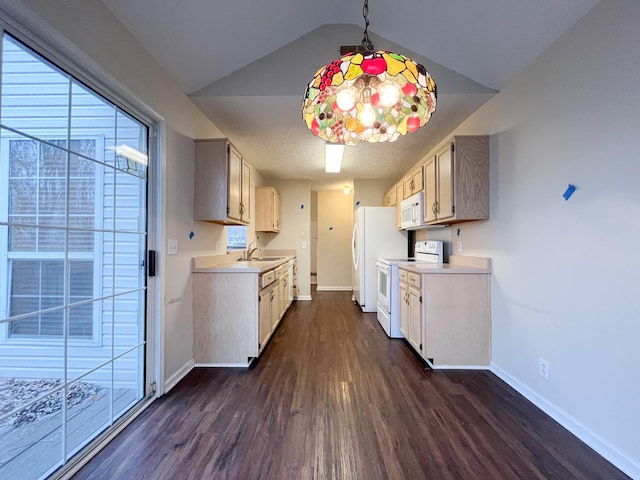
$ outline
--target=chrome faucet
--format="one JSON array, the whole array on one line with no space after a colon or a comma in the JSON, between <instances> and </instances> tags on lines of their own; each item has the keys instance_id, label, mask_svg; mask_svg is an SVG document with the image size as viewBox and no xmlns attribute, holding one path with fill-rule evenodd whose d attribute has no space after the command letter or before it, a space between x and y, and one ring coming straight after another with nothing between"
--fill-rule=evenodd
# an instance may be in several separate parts
<instances>
[{"instance_id":1,"label":"chrome faucet","mask_svg":"<svg viewBox=\"0 0 640 480\"><path fill-rule=\"evenodd\" d=\"M246 252L246 260L251 260L253 253L260 248L260 247L256 245L256 246L252 248L253 247L251 246L256 244L256 241L252 241L248 246Z\"/></svg>"}]
</instances>

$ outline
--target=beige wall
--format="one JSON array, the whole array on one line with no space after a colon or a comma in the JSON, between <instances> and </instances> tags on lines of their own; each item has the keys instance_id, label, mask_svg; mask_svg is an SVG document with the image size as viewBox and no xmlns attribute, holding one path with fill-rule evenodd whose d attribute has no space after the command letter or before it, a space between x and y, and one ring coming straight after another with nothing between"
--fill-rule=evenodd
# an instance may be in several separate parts
<instances>
[{"instance_id":1,"label":"beige wall","mask_svg":"<svg viewBox=\"0 0 640 480\"><path fill-rule=\"evenodd\" d=\"M310 191L310 185L308 180L273 180L265 179L265 186L273 186L281 196L281 228L279 233L256 232L259 238L258 243L264 250L282 250L295 249L297 253L298 277L298 300L311 300L310 279L310 254L311 250L310 227L310 214L311 210Z\"/></svg>"},{"instance_id":2,"label":"beige wall","mask_svg":"<svg viewBox=\"0 0 640 480\"><path fill-rule=\"evenodd\" d=\"M383 196L394 183L392 180L381 180L359 179L355 179L353 183L354 196L353 205L354 210L359 206L383 206Z\"/></svg>"},{"instance_id":3,"label":"beige wall","mask_svg":"<svg viewBox=\"0 0 640 480\"><path fill-rule=\"evenodd\" d=\"M353 194L345 195L342 190L327 190L318 192L318 241L317 280L318 290L351 290L352 286L351 257L351 237L353 225Z\"/></svg>"}]
</instances>

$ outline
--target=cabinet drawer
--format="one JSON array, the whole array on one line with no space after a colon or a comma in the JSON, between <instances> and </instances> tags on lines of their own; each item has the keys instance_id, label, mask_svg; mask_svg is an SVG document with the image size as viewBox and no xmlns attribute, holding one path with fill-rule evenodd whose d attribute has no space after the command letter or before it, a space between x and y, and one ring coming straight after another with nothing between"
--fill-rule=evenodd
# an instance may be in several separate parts
<instances>
[{"instance_id":1,"label":"cabinet drawer","mask_svg":"<svg viewBox=\"0 0 640 480\"><path fill-rule=\"evenodd\" d=\"M408 272L404 270L399 270L399 280L402 282L408 282Z\"/></svg>"},{"instance_id":2,"label":"cabinet drawer","mask_svg":"<svg viewBox=\"0 0 640 480\"><path fill-rule=\"evenodd\" d=\"M413 286L419 288L420 288L421 284L421 276L418 274L409 272L408 275L408 283Z\"/></svg>"},{"instance_id":3,"label":"cabinet drawer","mask_svg":"<svg viewBox=\"0 0 640 480\"><path fill-rule=\"evenodd\" d=\"M278 278L284 275L285 273L286 266L285 265L281 265L275 269L275 278Z\"/></svg>"},{"instance_id":4,"label":"cabinet drawer","mask_svg":"<svg viewBox=\"0 0 640 480\"><path fill-rule=\"evenodd\" d=\"M265 274L260 275L260 286L263 287L267 286L272 283L275 279L275 270L270 270L270 271L263 273Z\"/></svg>"}]
</instances>

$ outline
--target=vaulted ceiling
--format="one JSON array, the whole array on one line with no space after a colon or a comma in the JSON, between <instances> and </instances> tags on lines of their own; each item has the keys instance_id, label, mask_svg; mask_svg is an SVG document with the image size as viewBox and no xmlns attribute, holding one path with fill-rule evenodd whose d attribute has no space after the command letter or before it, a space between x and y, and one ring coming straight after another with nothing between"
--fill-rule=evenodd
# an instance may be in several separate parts
<instances>
[{"instance_id":1,"label":"vaulted ceiling","mask_svg":"<svg viewBox=\"0 0 640 480\"><path fill-rule=\"evenodd\" d=\"M438 84L438 107L431 121L417 132L400 138L392 144L365 144L346 148L341 174L325 174L324 169L324 142L310 133L302 121L300 107L306 85L320 67L339 57L338 46L360 44L364 31L363 6L359 1L327 0L320 2L293 0L227 0L214 2L210 0L103 0L103 2L254 166L267 178L310 179L313 189L340 187L355 178L377 178L396 179L443 139L466 118L507 84L596 4L598 0L541 0L534 2L506 0L402 0L369 2L370 36L376 48L397 51L423 64Z\"/></svg>"}]
</instances>

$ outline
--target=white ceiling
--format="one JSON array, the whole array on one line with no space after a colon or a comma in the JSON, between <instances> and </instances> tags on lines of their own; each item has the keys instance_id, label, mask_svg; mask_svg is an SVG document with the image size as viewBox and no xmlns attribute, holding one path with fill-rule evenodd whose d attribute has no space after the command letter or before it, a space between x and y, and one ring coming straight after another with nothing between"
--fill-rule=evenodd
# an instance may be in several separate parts
<instances>
[{"instance_id":1,"label":"white ceiling","mask_svg":"<svg viewBox=\"0 0 640 480\"><path fill-rule=\"evenodd\" d=\"M338 47L343 44L355 45L361 43L364 25L361 1L328 0L317 2L294 0L219 0L103 0L103 2L256 168L268 178L310 179L313 189L340 187L354 178L379 178L396 179L437 144L467 117L514 78L543 51L593 7L598 0L450 0L421 0L369 1L370 35L376 48L398 51L424 64L438 85L438 105L432 120L416 133L401 137L393 144L369 144L346 148L341 174L324 174L323 141L313 136L302 123L300 108L305 88L318 68L339 56Z\"/></svg>"}]
</instances>

